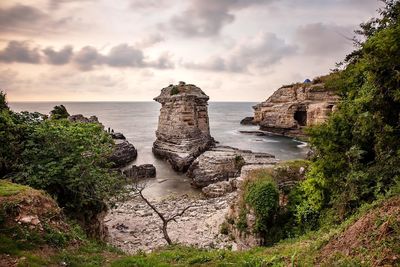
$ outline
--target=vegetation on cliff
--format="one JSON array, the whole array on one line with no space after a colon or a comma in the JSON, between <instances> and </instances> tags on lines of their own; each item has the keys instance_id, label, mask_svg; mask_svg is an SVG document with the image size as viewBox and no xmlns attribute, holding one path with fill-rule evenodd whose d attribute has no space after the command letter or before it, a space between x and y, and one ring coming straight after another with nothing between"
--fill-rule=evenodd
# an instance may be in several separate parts
<instances>
[{"instance_id":1,"label":"vegetation on cliff","mask_svg":"<svg viewBox=\"0 0 400 267\"><path fill-rule=\"evenodd\" d=\"M7 178L19 183L29 185L37 189L42 189L54 197L67 214L85 224L86 229L96 235L100 229L92 229L96 215L106 210L105 202L113 196L118 193L119 175L109 170L108 157L111 153L113 145L111 137L105 132L100 124L94 123L76 123L63 119L47 119L43 114L26 112L18 113L12 112L5 103L5 96L0 113L0 141L2 145L0 151L0 177Z\"/></svg>"},{"instance_id":2,"label":"vegetation on cliff","mask_svg":"<svg viewBox=\"0 0 400 267\"><path fill-rule=\"evenodd\" d=\"M309 129L310 141L315 153L311 169L301 187L303 198L299 206L297 214L299 221L317 226L321 224L321 220L337 222L342 220L351 214L364 203L370 202L387 193L395 191L399 192L400 180L400 37L400 3L396 1L386 1L386 8L381 11L382 17L363 24L359 33L366 38L364 42L358 42L358 49L346 58L343 69L335 73L327 84L337 90L342 97L337 111L332 114L326 123Z\"/></svg>"}]
</instances>

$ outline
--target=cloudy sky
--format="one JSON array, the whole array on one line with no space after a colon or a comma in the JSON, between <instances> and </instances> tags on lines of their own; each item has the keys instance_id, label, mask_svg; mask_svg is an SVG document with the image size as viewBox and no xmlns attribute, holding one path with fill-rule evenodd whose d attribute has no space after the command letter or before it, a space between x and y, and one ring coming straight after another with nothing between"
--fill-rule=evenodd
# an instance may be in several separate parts
<instances>
[{"instance_id":1,"label":"cloudy sky","mask_svg":"<svg viewBox=\"0 0 400 267\"><path fill-rule=\"evenodd\" d=\"M156 96L161 88L182 80L200 86L215 101L262 101L281 85L328 73L352 48L351 38L358 24L374 16L380 4L377 0L131 0L31 0L21 1L5 0L0 2L0 88L6 92L10 101L147 101Z\"/></svg>"}]
</instances>

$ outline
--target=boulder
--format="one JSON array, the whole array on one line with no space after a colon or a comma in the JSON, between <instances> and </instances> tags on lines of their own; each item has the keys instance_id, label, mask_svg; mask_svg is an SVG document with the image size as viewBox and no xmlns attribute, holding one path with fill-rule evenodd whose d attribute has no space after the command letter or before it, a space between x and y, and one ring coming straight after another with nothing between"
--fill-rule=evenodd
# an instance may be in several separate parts
<instances>
[{"instance_id":1,"label":"boulder","mask_svg":"<svg viewBox=\"0 0 400 267\"><path fill-rule=\"evenodd\" d=\"M140 166L134 165L127 169L123 170L123 174L130 178L152 178L156 177L156 168L151 164L146 164L142 165L138 165Z\"/></svg>"},{"instance_id":2,"label":"boulder","mask_svg":"<svg viewBox=\"0 0 400 267\"><path fill-rule=\"evenodd\" d=\"M194 161L188 169L187 176L192 179L191 183L193 187L201 188L220 181L227 181L232 178L239 177L243 166L251 166L255 165L261 167L269 166L275 164L277 161L272 154L264 153L254 153L248 150L242 150L227 146L217 146L205 152Z\"/></svg>"},{"instance_id":3,"label":"boulder","mask_svg":"<svg viewBox=\"0 0 400 267\"><path fill-rule=\"evenodd\" d=\"M185 171L197 156L215 144L214 139L210 136L207 102L209 98L202 90L194 85L186 84L180 81L179 85L171 85L161 90L161 94L153 99L162 105L160 111L158 126L156 133L157 138L153 145L153 153L158 156L167 160L176 171Z\"/></svg>"},{"instance_id":4,"label":"boulder","mask_svg":"<svg viewBox=\"0 0 400 267\"><path fill-rule=\"evenodd\" d=\"M119 168L125 166L129 163L136 159L137 155L137 151L133 145L126 140L120 139L114 139L115 145L112 155L110 157L110 161L114 163L114 167Z\"/></svg>"},{"instance_id":5,"label":"boulder","mask_svg":"<svg viewBox=\"0 0 400 267\"><path fill-rule=\"evenodd\" d=\"M254 121L254 117L245 117L245 118L241 120L240 124L245 125L256 125L256 123Z\"/></svg>"},{"instance_id":6,"label":"boulder","mask_svg":"<svg viewBox=\"0 0 400 267\"><path fill-rule=\"evenodd\" d=\"M111 132L110 134L113 140L114 139L126 140L125 136L121 133L117 132L113 133L115 132Z\"/></svg>"}]
</instances>

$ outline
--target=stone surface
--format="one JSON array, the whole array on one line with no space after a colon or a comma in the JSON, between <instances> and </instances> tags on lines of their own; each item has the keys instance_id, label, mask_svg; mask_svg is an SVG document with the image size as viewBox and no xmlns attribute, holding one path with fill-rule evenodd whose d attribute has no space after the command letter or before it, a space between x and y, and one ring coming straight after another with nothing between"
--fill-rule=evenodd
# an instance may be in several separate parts
<instances>
[{"instance_id":1,"label":"stone surface","mask_svg":"<svg viewBox=\"0 0 400 267\"><path fill-rule=\"evenodd\" d=\"M241 120L240 124L245 125L255 125L256 123L254 121L254 117L245 117L245 118Z\"/></svg>"},{"instance_id":2,"label":"stone surface","mask_svg":"<svg viewBox=\"0 0 400 267\"><path fill-rule=\"evenodd\" d=\"M211 198L220 197L236 190L236 184L234 180L234 179L227 181L223 181L212 184L209 185L203 188L202 189L203 195L208 198Z\"/></svg>"},{"instance_id":3,"label":"stone surface","mask_svg":"<svg viewBox=\"0 0 400 267\"><path fill-rule=\"evenodd\" d=\"M187 172L187 176L192 179L191 185L201 188L220 181L226 181L232 178L240 176L240 173L243 166L250 165L262 166L265 167L276 163L277 161L273 155L265 153L254 153L248 150L242 150L227 146L217 146L205 152L196 159L191 165Z\"/></svg>"},{"instance_id":4,"label":"stone surface","mask_svg":"<svg viewBox=\"0 0 400 267\"><path fill-rule=\"evenodd\" d=\"M123 174L130 178L152 178L156 177L156 169L154 165L150 164L144 164L138 166L134 165L127 169L123 170Z\"/></svg>"},{"instance_id":5,"label":"stone surface","mask_svg":"<svg viewBox=\"0 0 400 267\"><path fill-rule=\"evenodd\" d=\"M121 133L117 132L111 132L110 134L113 140L114 139L126 140L125 136Z\"/></svg>"},{"instance_id":6,"label":"stone surface","mask_svg":"<svg viewBox=\"0 0 400 267\"><path fill-rule=\"evenodd\" d=\"M162 105L160 112L158 127L156 134L157 138L153 145L153 153L158 156L167 160L176 171L185 171L197 156L215 144L215 140L210 136L207 102L209 98L202 90L194 85L186 84L180 81L179 85L171 85L161 90L161 94L153 99Z\"/></svg>"},{"instance_id":7,"label":"stone surface","mask_svg":"<svg viewBox=\"0 0 400 267\"><path fill-rule=\"evenodd\" d=\"M274 92L272 96L265 101L254 106L254 122L260 125L261 130L269 131L275 133L290 136L304 136L303 130L305 126L309 126L322 123L327 119L329 115L336 107L337 102L339 98L335 93L326 89L323 83L303 83L283 87Z\"/></svg>"},{"instance_id":8,"label":"stone surface","mask_svg":"<svg viewBox=\"0 0 400 267\"><path fill-rule=\"evenodd\" d=\"M114 163L114 167L119 168L125 166L129 163L136 159L137 155L137 151L133 145L126 140L122 139L114 139L115 145L112 155L110 157L110 161Z\"/></svg>"},{"instance_id":9,"label":"stone surface","mask_svg":"<svg viewBox=\"0 0 400 267\"><path fill-rule=\"evenodd\" d=\"M168 232L173 242L190 246L194 246L202 248L229 248L236 249L236 244L228 236L220 233L220 226L225 219L229 204L236 196L235 192L222 197L209 199L199 199L184 195L179 197L160 200L150 200L159 210L168 217L182 210L188 206L192 206L184 214L168 224ZM139 251L149 252L167 244L163 237L161 229L162 223L159 217L139 198L135 198L123 203L118 203L115 208L110 211L105 220L109 230L109 242L115 246L120 248L127 253L135 253Z\"/></svg>"}]
</instances>

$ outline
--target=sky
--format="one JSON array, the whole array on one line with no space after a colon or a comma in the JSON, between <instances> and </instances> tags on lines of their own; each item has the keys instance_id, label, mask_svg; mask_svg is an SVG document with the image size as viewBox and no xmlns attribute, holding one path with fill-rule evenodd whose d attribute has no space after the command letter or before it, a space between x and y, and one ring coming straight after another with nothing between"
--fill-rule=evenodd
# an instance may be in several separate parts
<instances>
[{"instance_id":1,"label":"sky","mask_svg":"<svg viewBox=\"0 0 400 267\"><path fill-rule=\"evenodd\" d=\"M1 0L0 5L0 89L6 92L9 101L150 101L166 86L183 81L197 85L209 96L211 101L263 101L282 85L296 82L326 74L353 49L352 38L359 24L377 15L377 10L381 4L376 0L121 0L27 0L23 1Z\"/></svg>"}]
</instances>

